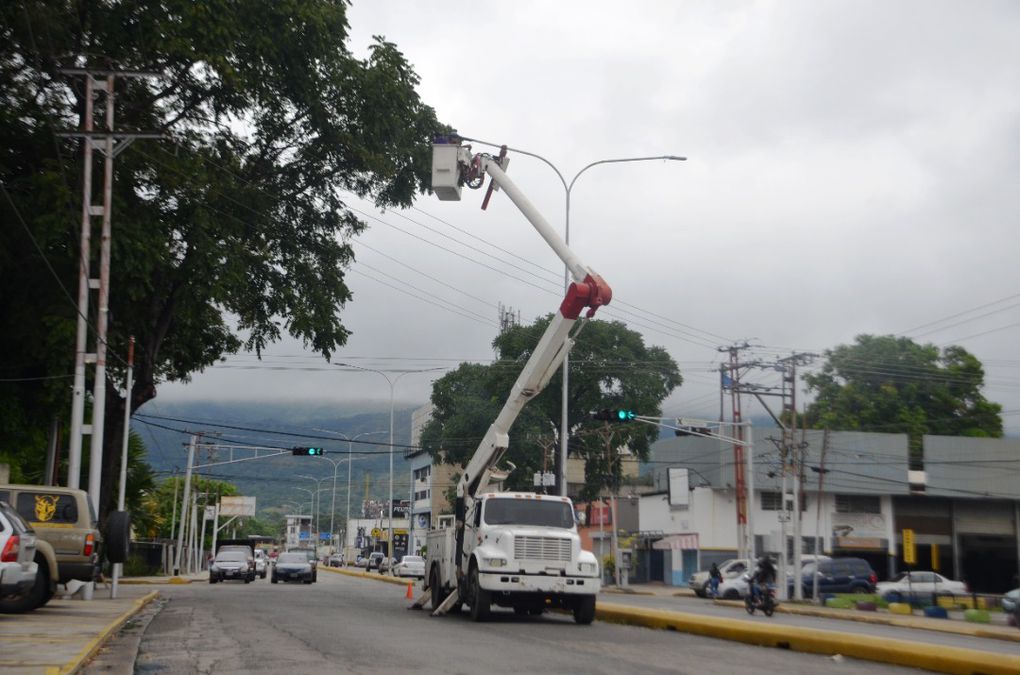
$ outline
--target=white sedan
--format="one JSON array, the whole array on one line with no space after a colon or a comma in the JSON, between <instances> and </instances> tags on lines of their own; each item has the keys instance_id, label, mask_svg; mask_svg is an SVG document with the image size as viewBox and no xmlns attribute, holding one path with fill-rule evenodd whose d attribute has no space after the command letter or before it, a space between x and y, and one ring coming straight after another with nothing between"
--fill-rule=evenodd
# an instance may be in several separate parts
<instances>
[{"instance_id":1,"label":"white sedan","mask_svg":"<svg viewBox=\"0 0 1020 675\"><path fill-rule=\"evenodd\" d=\"M400 577L405 577L424 578L425 574L425 562L423 557L419 556L403 556L400 561L393 566L393 575Z\"/></svg>"},{"instance_id":2,"label":"white sedan","mask_svg":"<svg viewBox=\"0 0 1020 675\"><path fill-rule=\"evenodd\" d=\"M880 582L876 585L876 592L879 596L888 601L919 599L932 596L934 594L943 595L965 595L969 593L969 589L964 582L952 580L932 571L911 571L900 573L890 581Z\"/></svg>"}]
</instances>

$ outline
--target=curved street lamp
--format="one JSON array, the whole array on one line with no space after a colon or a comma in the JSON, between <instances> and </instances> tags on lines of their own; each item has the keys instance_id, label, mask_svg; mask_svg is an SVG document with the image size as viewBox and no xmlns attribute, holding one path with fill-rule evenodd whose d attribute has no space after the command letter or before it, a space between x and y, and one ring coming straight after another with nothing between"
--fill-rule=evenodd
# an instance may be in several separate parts
<instances>
[{"instance_id":1,"label":"curved street lamp","mask_svg":"<svg viewBox=\"0 0 1020 675\"><path fill-rule=\"evenodd\" d=\"M393 464L394 440L394 401L395 385L403 376L414 373L432 372L447 369L442 367L413 370L391 370L385 371L342 362L334 362L334 365L353 370L376 373L385 378L390 387L389 443L389 497L387 509L388 525L388 548L387 557L394 557L392 516L393 504L393 481L394 477ZM396 377L391 378L388 373L397 373Z\"/></svg>"}]
</instances>

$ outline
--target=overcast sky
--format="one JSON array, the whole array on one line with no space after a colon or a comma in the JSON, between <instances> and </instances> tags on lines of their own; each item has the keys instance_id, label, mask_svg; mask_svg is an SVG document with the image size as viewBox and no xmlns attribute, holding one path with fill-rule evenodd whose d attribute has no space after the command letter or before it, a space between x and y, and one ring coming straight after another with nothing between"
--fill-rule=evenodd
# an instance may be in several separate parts
<instances>
[{"instance_id":1,"label":"overcast sky","mask_svg":"<svg viewBox=\"0 0 1020 675\"><path fill-rule=\"evenodd\" d=\"M1020 335L1020 280L1017 273L1020 153L1020 4L1012 2L592 2L353 2L350 49L363 56L374 34L396 43L419 72L421 97L463 135L542 154L569 180L595 160L667 154L686 155L689 161L599 165L581 175L572 191L570 243L579 256L614 288L614 300L599 316L623 320L678 361L686 382L665 404L666 415L717 415L719 347L744 339L759 347L749 355L768 358L800 351L822 352L864 333L899 334L939 345L960 344L985 362L987 397L1004 405L1007 431L1020 432L1020 359L1014 348ZM354 335L335 360L381 370L417 370L491 359L500 303L520 312L524 323L555 310L562 295L562 265L508 199L497 194L486 213L478 209L484 192L465 190L461 203L422 196L411 211L379 213L355 201L371 226L356 242L357 261L348 277L355 296L342 315ZM260 364L251 356L234 357L183 385L162 385L159 400L222 398L319 399L389 403L390 387L379 374L343 372L288 341L272 348ZM557 228L564 224L564 188L551 168L528 156L512 155L508 174ZM424 403L437 371L402 375L393 388L397 403ZM763 373L747 379L772 385L776 375Z\"/></svg>"}]
</instances>

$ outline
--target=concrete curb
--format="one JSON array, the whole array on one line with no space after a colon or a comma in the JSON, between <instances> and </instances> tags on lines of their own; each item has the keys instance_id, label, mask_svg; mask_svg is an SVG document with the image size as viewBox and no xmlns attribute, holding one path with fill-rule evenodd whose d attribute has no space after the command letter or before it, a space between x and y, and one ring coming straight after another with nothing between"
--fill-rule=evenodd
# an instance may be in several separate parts
<instances>
[{"instance_id":1,"label":"concrete curb","mask_svg":"<svg viewBox=\"0 0 1020 675\"><path fill-rule=\"evenodd\" d=\"M77 673L99 650L112 635L116 633L125 623L159 595L158 591L152 591L141 598L135 600L133 606L105 627L96 637L89 641L83 649L73 658L60 668L61 675L66 675Z\"/></svg>"},{"instance_id":2,"label":"concrete curb","mask_svg":"<svg viewBox=\"0 0 1020 675\"><path fill-rule=\"evenodd\" d=\"M817 654L839 654L849 657L941 672L967 674L979 672L991 674L1020 672L1020 656L983 652L970 649L926 644L922 650L918 643L878 637L861 640L859 636L812 628L798 628L792 631L789 626L772 625L744 620L713 617L662 610L642 609L609 603L598 603L595 617L604 621L684 632L709 637L724 639L762 646L776 647Z\"/></svg>"},{"instance_id":3,"label":"concrete curb","mask_svg":"<svg viewBox=\"0 0 1020 675\"><path fill-rule=\"evenodd\" d=\"M990 628L986 625L916 616L885 615L870 613L859 613L852 609L842 610L827 610L819 608L785 604L780 604L775 611L789 614L858 622L879 625L884 625L942 632L982 638L1016 642L1020 642L1020 630L999 631ZM743 607L743 601L723 600L716 600L715 604L737 607Z\"/></svg>"},{"instance_id":4,"label":"concrete curb","mask_svg":"<svg viewBox=\"0 0 1020 675\"><path fill-rule=\"evenodd\" d=\"M148 579L122 579L117 583L125 585L182 585L194 583L198 580L181 577L169 577L164 580Z\"/></svg>"},{"instance_id":5,"label":"concrete curb","mask_svg":"<svg viewBox=\"0 0 1020 675\"><path fill-rule=\"evenodd\" d=\"M415 584L416 580L412 579L400 578L382 574L357 571L340 568L324 567L321 569L335 573L353 577L375 580L397 585L405 586L409 583Z\"/></svg>"}]
</instances>

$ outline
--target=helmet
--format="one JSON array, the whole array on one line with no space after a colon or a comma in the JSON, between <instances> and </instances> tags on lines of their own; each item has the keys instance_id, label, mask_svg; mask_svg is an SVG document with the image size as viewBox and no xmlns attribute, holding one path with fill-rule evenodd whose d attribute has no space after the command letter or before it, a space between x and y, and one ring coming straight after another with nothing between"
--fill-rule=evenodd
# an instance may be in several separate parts
<instances>
[{"instance_id":1,"label":"helmet","mask_svg":"<svg viewBox=\"0 0 1020 675\"><path fill-rule=\"evenodd\" d=\"M763 554L758 558L757 563L760 565L771 564L771 559L767 554Z\"/></svg>"}]
</instances>

